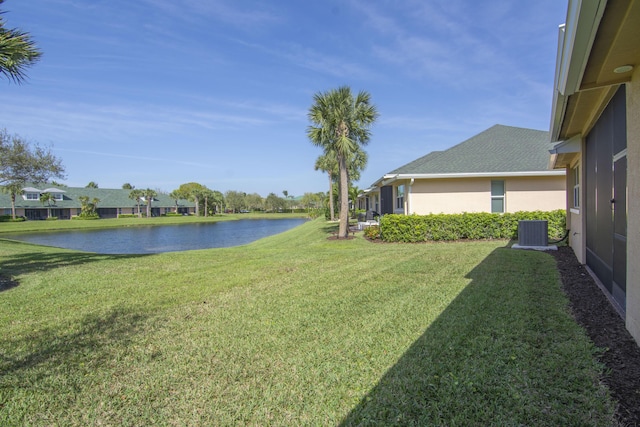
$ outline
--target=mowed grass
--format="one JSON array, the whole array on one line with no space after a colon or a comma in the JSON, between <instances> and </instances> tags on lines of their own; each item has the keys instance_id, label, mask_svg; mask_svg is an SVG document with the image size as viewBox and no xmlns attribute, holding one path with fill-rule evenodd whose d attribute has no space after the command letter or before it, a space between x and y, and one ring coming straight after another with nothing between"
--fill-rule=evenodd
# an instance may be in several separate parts
<instances>
[{"instance_id":1,"label":"mowed grass","mask_svg":"<svg viewBox=\"0 0 640 427\"><path fill-rule=\"evenodd\" d=\"M17 279L20 285L0 293L0 425L418 425L466 426L471 425L613 425L614 404L599 380L601 368L594 360L595 349L568 313L553 259L549 254L505 249L507 241L409 245L368 243L359 235L354 240L329 241L331 226L318 219L284 233L241 247L139 256L96 255L0 240L0 273Z\"/></svg>"}]
</instances>

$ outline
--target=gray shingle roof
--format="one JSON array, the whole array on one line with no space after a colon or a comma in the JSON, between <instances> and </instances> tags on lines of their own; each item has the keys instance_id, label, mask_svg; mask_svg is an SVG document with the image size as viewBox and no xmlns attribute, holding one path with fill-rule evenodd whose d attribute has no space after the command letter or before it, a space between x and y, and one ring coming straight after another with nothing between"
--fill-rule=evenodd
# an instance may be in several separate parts
<instances>
[{"instance_id":1,"label":"gray shingle roof","mask_svg":"<svg viewBox=\"0 0 640 427\"><path fill-rule=\"evenodd\" d=\"M549 171L549 133L545 131L499 125L494 126L444 151L435 151L393 170L388 174L430 174L491 173L536 172Z\"/></svg>"}]
</instances>

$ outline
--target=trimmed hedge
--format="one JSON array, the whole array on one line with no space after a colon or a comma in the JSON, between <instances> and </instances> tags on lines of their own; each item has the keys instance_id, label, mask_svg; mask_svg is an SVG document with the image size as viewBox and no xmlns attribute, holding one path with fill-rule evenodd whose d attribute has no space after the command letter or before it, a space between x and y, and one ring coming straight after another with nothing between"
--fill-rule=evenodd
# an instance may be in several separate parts
<instances>
[{"instance_id":1,"label":"trimmed hedge","mask_svg":"<svg viewBox=\"0 0 640 427\"><path fill-rule=\"evenodd\" d=\"M536 211L498 214L484 213L442 214L418 215L404 215L388 214L380 217L380 232L382 240L388 242L400 242L411 243L429 241L449 241L467 239L473 240L496 239L516 239L518 232L518 220L547 220L550 239L560 239L566 231L566 213L563 209L548 212Z\"/></svg>"},{"instance_id":2,"label":"trimmed hedge","mask_svg":"<svg viewBox=\"0 0 640 427\"><path fill-rule=\"evenodd\" d=\"M12 215L0 215L0 222L22 222L26 220L26 218L22 216L18 216L14 219L13 220Z\"/></svg>"}]
</instances>

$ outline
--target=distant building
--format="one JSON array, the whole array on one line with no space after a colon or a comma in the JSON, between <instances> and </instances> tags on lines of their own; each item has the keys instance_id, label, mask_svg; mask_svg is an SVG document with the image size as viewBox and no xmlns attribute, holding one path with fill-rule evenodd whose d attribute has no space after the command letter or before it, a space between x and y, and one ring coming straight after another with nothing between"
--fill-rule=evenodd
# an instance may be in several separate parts
<instances>
[{"instance_id":1,"label":"distant building","mask_svg":"<svg viewBox=\"0 0 640 427\"><path fill-rule=\"evenodd\" d=\"M21 195L17 195L15 202L16 215L24 217L31 220L46 219L50 210L52 216L61 219L69 219L73 216L79 215L81 211L81 204L79 198L85 196L92 200L96 198L100 200L97 206L97 213L102 218L115 218L123 214L138 214L137 201L129 198L131 190L119 189L86 188L68 187L49 187L40 189L33 186L28 186L23 188ZM164 194L158 194L151 203L151 216L159 216L167 213L174 212L190 214L195 212L194 203L186 200L175 200ZM0 214L11 215L11 198L9 194L0 193ZM42 203L40 199L43 193L49 193L53 195L54 201ZM140 208L142 213L146 214L146 201L141 199Z\"/></svg>"}]
</instances>

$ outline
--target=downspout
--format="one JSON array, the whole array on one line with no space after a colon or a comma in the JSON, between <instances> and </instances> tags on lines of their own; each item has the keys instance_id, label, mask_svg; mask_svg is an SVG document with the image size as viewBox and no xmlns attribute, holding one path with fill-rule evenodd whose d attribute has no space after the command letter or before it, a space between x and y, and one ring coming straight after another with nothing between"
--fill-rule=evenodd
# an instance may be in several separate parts
<instances>
[{"instance_id":1,"label":"downspout","mask_svg":"<svg viewBox=\"0 0 640 427\"><path fill-rule=\"evenodd\" d=\"M409 183L407 194L407 199L406 210L405 215L410 215L411 213L411 206L412 186L413 186L415 179L413 178L412 177Z\"/></svg>"}]
</instances>

